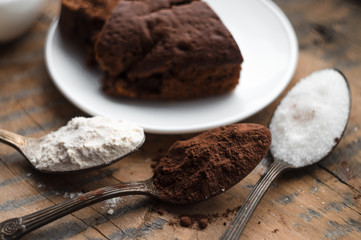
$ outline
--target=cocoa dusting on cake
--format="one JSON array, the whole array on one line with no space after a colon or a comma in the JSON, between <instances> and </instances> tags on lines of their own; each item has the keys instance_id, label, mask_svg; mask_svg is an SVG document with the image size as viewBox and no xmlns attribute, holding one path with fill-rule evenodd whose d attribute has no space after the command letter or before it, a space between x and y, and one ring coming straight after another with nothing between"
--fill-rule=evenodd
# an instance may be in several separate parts
<instances>
[{"instance_id":1,"label":"cocoa dusting on cake","mask_svg":"<svg viewBox=\"0 0 361 240\"><path fill-rule=\"evenodd\" d=\"M179 141L172 145L169 151L160 161L154 171L154 183L162 199L172 202L183 203L189 203L204 200L225 191L237 183L249 174L257 165L267 152L271 142L271 136L269 131L266 127L256 124L235 124L207 131L189 140Z\"/></svg>"}]
</instances>

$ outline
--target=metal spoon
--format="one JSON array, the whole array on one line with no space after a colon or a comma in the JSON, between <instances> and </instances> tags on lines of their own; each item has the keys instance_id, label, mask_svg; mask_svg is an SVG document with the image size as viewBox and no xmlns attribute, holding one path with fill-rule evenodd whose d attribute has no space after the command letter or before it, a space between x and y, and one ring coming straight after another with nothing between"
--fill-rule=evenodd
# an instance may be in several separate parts
<instances>
[{"instance_id":1,"label":"metal spoon","mask_svg":"<svg viewBox=\"0 0 361 240\"><path fill-rule=\"evenodd\" d=\"M127 156L135 151L139 149L139 147L145 142L145 136L143 139L133 150L125 153L118 156L114 159L106 162L99 165L93 166L87 168L83 168L78 170L68 170L70 171L64 170L61 171L57 170L53 170L53 171L42 169L37 168L30 159L36 151L41 151L40 145L43 138L31 138L19 135L12 132L6 130L0 129L0 142L3 142L18 150L28 161L31 165L31 166L39 171L47 173L66 173L84 171L92 169L100 168L111 164Z\"/></svg>"},{"instance_id":2,"label":"metal spoon","mask_svg":"<svg viewBox=\"0 0 361 240\"><path fill-rule=\"evenodd\" d=\"M308 164L303 166L297 167L290 164L284 161L274 158L271 150L267 156L274 160L264 177L260 179L249 194L241 208L236 215L220 238L220 240L238 240L245 227L259 202L267 191L272 182L284 171L293 169L302 168L312 164ZM341 74L347 86L349 99L349 104L347 120L342 132L341 136L335 141L333 146L328 151L327 155L320 159L314 159L313 164L318 162L331 153L335 148L339 142L343 135L347 125L349 119L351 108L351 94L349 84L345 76L339 71L335 69L337 71Z\"/></svg>"},{"instance_id":3,"label":"metal spoon","mask_svg":"<svg viewBox=\"0 0 361 240\"><path fill-rule=\"evenodd\" d=\"M141 181L117 184L117 185L100 188L86 193L69 200L63 202L25 216L17 218L13 218L0 223L0 239L3 240L17 239L25 234L64 216L85 207L107 199L127 195L148 195L160 199L160 196L156 188L153 183L153 179L149 179L145 181Z\"/></svg>"},{"instance_id":4,"label":"metal spoon","mask_svg":"<svg viewBox=\"0 0 361 240\"><path fill-rule=\"evenodd\" d=\"M74 198L22 217L13 218L0 223L0 239L3 240L17 239L27 233L32 231L53 221L73 212L101 201L108 199L126 195L147 195L160 200L177 204L182 204L183 202L162 198L153 182L153 178L143 181L136 181L125 183L120 183L113 186L109 186L97 189L78 196ZM223 190L206 196L203 200L207 199L223 192ZM235 182L231 185L237 184Z\"/></svg>"}]
</instances>

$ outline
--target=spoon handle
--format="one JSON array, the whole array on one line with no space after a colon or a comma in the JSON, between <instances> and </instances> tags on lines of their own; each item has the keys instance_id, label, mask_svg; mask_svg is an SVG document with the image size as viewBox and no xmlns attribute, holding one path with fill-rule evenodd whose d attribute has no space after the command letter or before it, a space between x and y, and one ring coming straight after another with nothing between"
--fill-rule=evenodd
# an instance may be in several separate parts
<instances>
[{"instance_id":1,"label":"spoon handle","mask_svg":"<svg viewBox=\"0 0 361 240\"><path fill-rule=\"evenodd\" d=\"M149 180L136 182L122 183L112 186L105 187L94 190L78 196L74 198L30 214L22 217L13 218L0 223L0 239L3 240L17 239L25 234L34 230L51 222L75 211L85 207L107 199L127 195L154 195L155 190L151 179Z\"/></svg>"},{"instance_id":2,"label":"spoon handle","mask_svg":"<svg viewBox=\"0 0 361 240\"><path fill-rule=\"evenodd\" d=\"M234 218L226 230L219 239L221 240L234 240L239 238L253 212L260 201L268 189L273 180L282 172L291 166L287 163L275 160L272 164L264 177L259 180L250 193L246 199L240 210L239 210Z\"/></svg>"},{"instance_id":3,"label":"spoon handle","mask_svg":"<svg viewBox=\"0 0 361 240\"><path fill-rule=\"evenodd\" d=\"M18 148L23 145L25 144L26 138L20 135L16 134L12 132L1 129L0 130L0 141L4 141L3 142L12 146L16 148Z\"/></svg>"}]
</instances>

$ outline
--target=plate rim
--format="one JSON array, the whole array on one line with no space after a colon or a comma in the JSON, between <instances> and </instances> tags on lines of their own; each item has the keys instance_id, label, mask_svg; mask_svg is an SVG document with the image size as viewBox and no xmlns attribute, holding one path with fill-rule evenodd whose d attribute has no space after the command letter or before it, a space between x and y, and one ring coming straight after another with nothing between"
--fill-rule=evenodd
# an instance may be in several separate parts
<instances>
[{"instance_id":1,"label":"plate rim","mask_svg":"<svg viewBox=\"0 0 361 240\"><path fill-rule=\"evenodd\" d=\"M241 121L250 117L251 116L256 114L268 106L279 97L291 81L297 67L299 50L297 37L294 29L291 23L283 11L279 7L277 4L270 0L257 0L261 3L271 12L275 15L281 24L287 35L287 39L290 45L290 50L289 52L290 60L287 68L282 78L288 80L282 81L284 85L280 85L280 89L277 93L264 103L254 108L254 110L244 114L235 114L227 118L199 124L189 124L185 126L178 126L177 128L165 126L148 126L145 124L139 124L143 128L145 132L155 134L185 134L199 132L221 126L230 124ZM45 65L52 81L65 98L82 111L93 116L99 115L100 114L86 106L75 101L58 83L57 78L52 70L51 52L51 46L54 38L54 34L58 26L59 18L56 18L51 24L47 33L45 43Z\"/></svg>"}]
</instances>

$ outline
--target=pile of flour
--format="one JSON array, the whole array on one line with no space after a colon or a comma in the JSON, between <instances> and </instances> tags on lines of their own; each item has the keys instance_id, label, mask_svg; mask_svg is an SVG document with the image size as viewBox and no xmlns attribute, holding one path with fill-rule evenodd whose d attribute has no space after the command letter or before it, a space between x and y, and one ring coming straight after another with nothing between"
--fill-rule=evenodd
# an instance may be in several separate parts
<instances>
[{"instance_id":1,"label":"pile of flour","mask_svg":"<svg viewBox=\"0 0 361 240\"><path fill-rule=\"evenodd\" d=\"M72 171L90 168L105 164L109 164L120 157L133 151L144 141L144 133L142 128L134 124L120 120L97 116L92 118L77 117L68 122L67 125L62 127L56 131L52 132L41 139L39 150L34 152L33 156L30 160L37 169L47 171Z\"/></svg>"}]
</instances>

